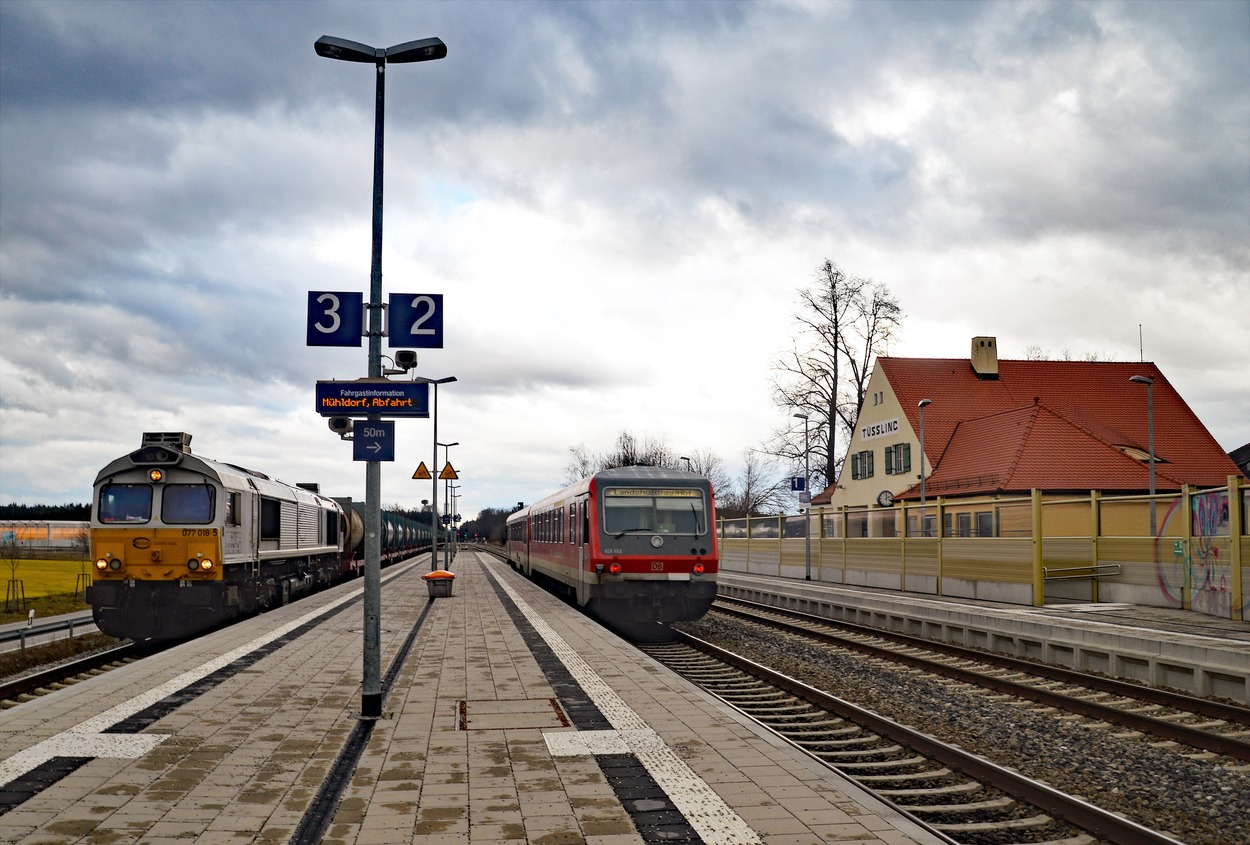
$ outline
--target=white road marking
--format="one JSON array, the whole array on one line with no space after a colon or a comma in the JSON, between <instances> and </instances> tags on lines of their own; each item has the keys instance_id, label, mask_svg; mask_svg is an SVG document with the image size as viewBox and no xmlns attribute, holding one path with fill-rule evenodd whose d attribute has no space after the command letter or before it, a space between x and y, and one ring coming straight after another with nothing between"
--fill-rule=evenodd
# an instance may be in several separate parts
<instances>
[{"instance_id":1,"label":"white road marking","mask_svg":"<svg viewBox=\"0 0 1250 845\"><path fill-rule=\"evenodd\" d=\"M607 685L576 651L556 632L510 587L488 567L483 567L510 597L612 725L614 731L548 732L543 735L552 756L633 753L705 842L721 845L761 845L760 836L668 747L661 737Z\"/></svg>"}]
</instances>

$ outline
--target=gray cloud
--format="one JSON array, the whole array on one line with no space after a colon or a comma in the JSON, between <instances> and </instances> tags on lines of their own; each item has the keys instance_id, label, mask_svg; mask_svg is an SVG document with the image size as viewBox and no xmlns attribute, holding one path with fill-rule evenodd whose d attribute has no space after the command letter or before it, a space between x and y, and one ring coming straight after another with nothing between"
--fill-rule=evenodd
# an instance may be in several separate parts
<instances>
[{"instance_id":1,"label":"gray cloud","mask_svg":"<svg viewBox=\"0 0 1250 845\"><path fill-rule=\"evenodd\" d=\"M650 425L734 457L769 433L765 363L786 346L794 292L826 256L891 286L910 314L903 355L961 355L970 334L1000 333L1000 343L1133 358L1138 322L1157 340L1158 363L1228 448L1246 439L1247 402L1209 375L1246 356L1234 304L1250 295L1250 21L1237 3L698 3L0 2L0 360L0 497L52 497L35 445L50 433L76 444L87 468L131 447L143 426L204 424L196 443L242 444L275 435L298 449L259 448L259 457L299 469L323 433L304 408L312 380L360 375L365 352L304 348L305 292L365 288L368 274L373 68L317 58L311 45L323 33L381 45L438 34L450 46L447 60L387 71L386 290L448 291L450 345L422 356L426 373L456 373L458 402L480 404L495 429L468 416L456 422L482 443L507 435L511 448L479 457L498 471L482 489L505 489L516 441L557 464L567 446Z\"/></svg>"}]
</instances>

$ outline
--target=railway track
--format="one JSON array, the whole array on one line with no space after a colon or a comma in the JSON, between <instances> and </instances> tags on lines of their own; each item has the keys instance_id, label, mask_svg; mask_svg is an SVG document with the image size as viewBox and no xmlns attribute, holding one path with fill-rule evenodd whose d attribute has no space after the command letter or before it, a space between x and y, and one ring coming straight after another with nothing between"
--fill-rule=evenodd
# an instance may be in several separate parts
<instances>
[{"instance_id":1,"label":"railway track","mask_svg":"<svg viewBox=\"0 0 1250 845\"><path fill-rule=\"evenodd\" d=\"M1129 683L1085 673L883 631L746 601L719 599L713 610L829 645L846 648L1002 694L1011 695L1064 711L1240 761L1250 763L1250 708Z\"/></svg>"},{"instance_id":2,"label":"railway track","mask_svg":"<svg viewBox=\"0 0 1250 845\"><path fill-rule=\"evenodd\" d=\"M55 690L153 653L152 647L129 642L69 661L61 662L24 675L0 680L0 709L7 709L41 694Z\"/></svg>"},{"instance_id":3,"label":"railway track","mask_svg":"<svg viewBox=\"0 0 1250 845\"><path fill-rule=\"evenodd\" d=\"M1059 843L1081 845L1097 842L1172 845L1180 841L985 759L712 644L681 632L676 642L640 646L645 653L782 736L809 755L867 788L950 840L965 845L1006 845L1010 843Z\"/></svg>"}]
</instances>

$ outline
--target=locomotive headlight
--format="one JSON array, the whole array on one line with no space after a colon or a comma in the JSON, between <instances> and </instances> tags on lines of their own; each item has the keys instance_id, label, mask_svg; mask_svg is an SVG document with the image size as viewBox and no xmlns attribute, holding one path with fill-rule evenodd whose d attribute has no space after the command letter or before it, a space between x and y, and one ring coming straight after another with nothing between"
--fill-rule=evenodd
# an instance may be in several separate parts
<instances>
[{"instance_id":1,"label":"locomotive headlight","mask_svg":"<svg viewBox=\"0 0 1250 845\"><path fill-rule=\"evenodd\" d=\"M704 564L700 563L696 563L693 567L693 573L698 575L702 575L705 570Z\"/></svg>"},{"instance_id":2,"label":"locomotive headlight","mask_svg":"<svg viewBox=\"0 0 1250 845\"><path fill-rule=\"evenodd\" d=\"M100 558L95 561L95 565L97 569L102 571L107 569L109 566L109 561L104 558Z\"/></svg>"},{"instance_id":3,"label":"locomotive headlight","mask_svg":"<svg viewBox=\"0 0 1250 845\"><path fill-rule=\"evenodd\" d=\"M149 480L154 483L161 483L164 479L164 472L160 469L154 468L149 470Z\"/></svg>"},{"instance_id":4,"label":"locomotive headlight","mask_svg":"<svg viewBox=\"0 0 1250 845\"><path fill-rule=\"evenodd\" d=\"M200 559L192 558L187 561L187 566L189 570L194 571L198 570L200 567Z\"/></svg>"},{"instance_id":5,"label":"locomotive headlight","mask_svg":"<svg viewBox=\"0 0 1250 845\"><path fill-rule=\"evenodd\" d=\"M121 559L113 558L108 561L108 569L115 571L120 570L122 564Z\"/></svg>"},{"instance_id":6,"label":"locomotive headlight","mask_svg":"<svg viewBox=\"0 0 1250 845\"><path fill-rule=\"evenodd\" d=\"M201 562L201 569L205 571L211 570L214 566L214 562L210 559L205 558Z\"/></svg>"},{"instance_id":7,"label":"locomotive headlight","mask_svg":"<svg viewBox=\"0 0 1250 845\"><path fill-rule=\"evenodd\" d=\"M622 571L622 567L620 563L614 562L609 565L609 572L612 574L620 574Z\"/></svg>"}]
</instances>

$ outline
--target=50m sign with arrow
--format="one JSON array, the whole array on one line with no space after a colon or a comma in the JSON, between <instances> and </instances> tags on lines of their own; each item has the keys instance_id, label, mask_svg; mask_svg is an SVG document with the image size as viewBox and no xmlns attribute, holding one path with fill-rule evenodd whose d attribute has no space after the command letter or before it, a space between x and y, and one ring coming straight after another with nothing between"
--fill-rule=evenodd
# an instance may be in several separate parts
<instances>
[{"instance_id":1,"label":"50m sign with arrow","mask_svg":"<svg viewBox=\"0 0 1250 845\"><path fill-rule=\"evenodd\" d=\"M371 421L356 424L353 429L353 460L369 462L394 461L394 421Z\"/></svg>"}]
</instances>

